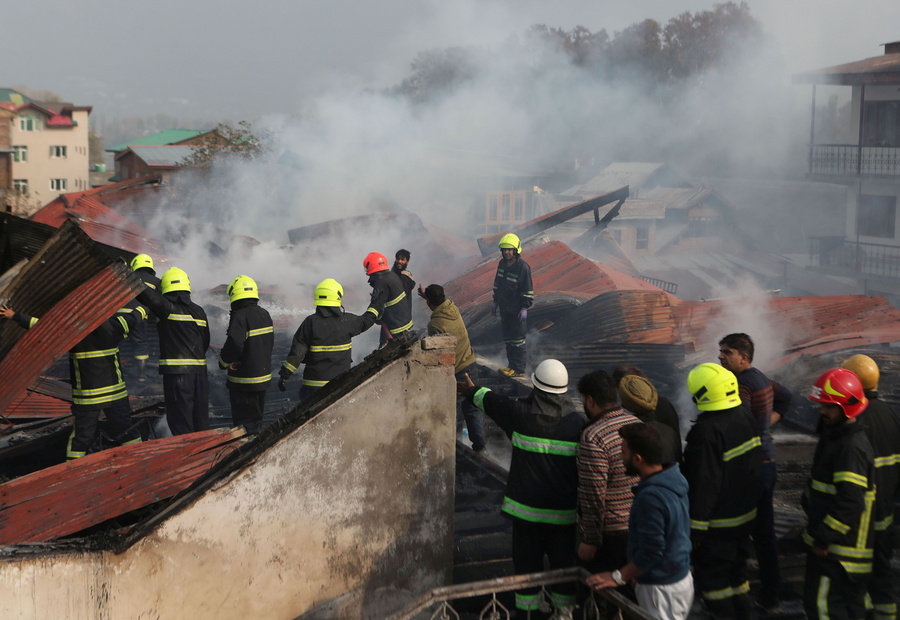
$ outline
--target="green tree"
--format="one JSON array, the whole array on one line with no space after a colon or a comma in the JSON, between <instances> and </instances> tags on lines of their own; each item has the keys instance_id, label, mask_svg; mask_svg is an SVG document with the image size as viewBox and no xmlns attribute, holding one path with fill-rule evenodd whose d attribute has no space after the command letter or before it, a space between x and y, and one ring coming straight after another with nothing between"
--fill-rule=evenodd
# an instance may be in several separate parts
<instances>
[{"instance_id":1,"label":"green tree","mask_svg":"<svg viewBox=\"0 0 900 620\"><path fill-rule=\"evenodd\" d=\"M247 121L240 121L236 126L232 126L227 123L220 123L210 134L203 136L200 143L193 146L192 154L182 160L181 165L204 170L210 169L215 162L234 160L253 160L263 158L271 152L271 136L268 131L254 133L251 123Z\"/></svg>"}]
</instances>

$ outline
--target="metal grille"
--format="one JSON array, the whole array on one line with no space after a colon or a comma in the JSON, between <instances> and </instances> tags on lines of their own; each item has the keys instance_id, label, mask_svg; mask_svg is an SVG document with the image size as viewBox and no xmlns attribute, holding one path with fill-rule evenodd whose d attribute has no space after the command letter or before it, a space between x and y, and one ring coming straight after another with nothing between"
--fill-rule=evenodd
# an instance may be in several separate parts
<instances>
[{"instance_id":1,"label":"metal grille","mask_svg":"<svg viewBox=\"0 0 900 620\"><path fill-rule=\"evenodd\" d=\"M810 151L809 174L834 175L891 176L900 176L900 147L871 147L851 145L841 145L821 144L812 146Z\"/></svg>"}]
</instances>

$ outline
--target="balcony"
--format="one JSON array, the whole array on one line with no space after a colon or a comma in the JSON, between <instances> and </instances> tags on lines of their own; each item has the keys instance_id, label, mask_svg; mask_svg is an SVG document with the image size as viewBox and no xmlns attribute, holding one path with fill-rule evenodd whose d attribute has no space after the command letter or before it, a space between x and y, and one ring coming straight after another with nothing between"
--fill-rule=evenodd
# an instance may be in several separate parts
<instances>
[{"instance_id":1,"label":"balcony","mask_svg":"<svg viewBox=\"0 0 900 620\"><path fill-rule=\"evenodd\" d=\"M815 144L810 148L809 161L809 175L892 177L900 177L900 147L865 146L826 144Z\"/></svg>"},{"instance_id":2,"label":"balcony","mask_svg":"<svg viewBox=\"0 0 900 620\"><path fill-rule=\"evenodd\" d=\"M832 271L845 275L862 275L900 278L900 247L880 244L855 242L849 241L842 237L811 237L810 242L810 257L815 265L828 268Z\"/></svg>"}]
</instances>

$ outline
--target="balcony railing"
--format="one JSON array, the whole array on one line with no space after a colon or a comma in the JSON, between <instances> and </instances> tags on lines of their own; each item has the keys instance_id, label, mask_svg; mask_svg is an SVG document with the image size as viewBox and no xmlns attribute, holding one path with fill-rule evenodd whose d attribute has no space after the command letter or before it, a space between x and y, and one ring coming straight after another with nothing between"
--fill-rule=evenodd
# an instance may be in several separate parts
<instances>
[{"instance_id":1,"label":"balcony railing","mask_svg":"<svg viewBox=\"0 0 900 620\"><path fill-rule=\"evenodd\" d=\"M843 175L884 177L889 176L900 176L900 147L862 146L850 145L816 144L810 149L809 162L809 173L815 175Z\"/></svg>"},{"instance_id":2,"label":"balcony railing","mask_svg":"<svg viewBox=\"0 0 900 620\"><path fill-rule=\"evenodd\" d=\"M843 274L848 273L889 277L900 277L900 247L881 244L867 243L849 241L842 237L812 237L810 241L810 259L818 266L831 268Z\"/></svg>"},{"instance_id":3,"label":"balcony railing","mask_svg":"<svg viewBox=\"0 0 900 620\"><path fill-rule=\"evenodd\" d=\"M634 620L652 620L653 616L614 590L610 589L592 590L585 585L584 580L591 574L582 568L569 568L540 573L499 578L485 581L467 583L438 588L414 601L404 610L390 617L390 620L403 620L436 619L442 620L457 619L462 616L460 605L466 598L481 597L485 601L476 617L487 620L509 620L512 616L512 611L502 604L498 598L498 594L524 588L541 586L544 613L551 610L546 588L555 584L574 583L587 590L586 597L572 618L596 619L600 617L601 601L618 609L624 618ZM526 612L525 618L538 617L538 613ZM519 618L524 617L520 611Z\"/></svg>"}]
</instances>

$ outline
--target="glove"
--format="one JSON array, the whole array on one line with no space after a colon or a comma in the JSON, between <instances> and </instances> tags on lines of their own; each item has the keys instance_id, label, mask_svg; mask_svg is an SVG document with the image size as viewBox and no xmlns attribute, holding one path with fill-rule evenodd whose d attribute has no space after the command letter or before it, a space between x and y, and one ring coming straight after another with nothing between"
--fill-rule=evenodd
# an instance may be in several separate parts
<instances>
[{"instance_id":1,"label":"glove","mask_svg":"<svg viewBox=\"0 0 900 620\"><path fill-rule=\"evenodd\" d=\"M518 318L520 322L525 322L527 319L527 309L525 308L521 308L518 314Z\"/></svg>"},{"instance_id":2,"label":"glove","mask_svg":"<svg viewBox=\"0 0 900 620\"><path fill-rule=\"evenodd\" d=\"M286 391L286 387L285 383L286 379L284 377L280 377L278 384L278 387L281 392L285 392Z\"/></svg>"},{"instance_id":3,"label":"glove","mask_svg":"<svg viewBox=\"0 0 900 620\"><path fill-rule=\"evenodd\" d=\"M491 306L491 314L492 316L496 316L498 311L498 305L495 301Z\"/></svg>"}]
</instances>

